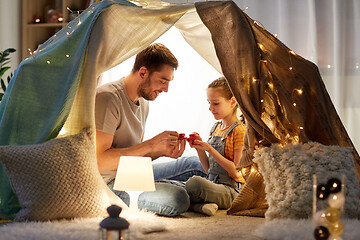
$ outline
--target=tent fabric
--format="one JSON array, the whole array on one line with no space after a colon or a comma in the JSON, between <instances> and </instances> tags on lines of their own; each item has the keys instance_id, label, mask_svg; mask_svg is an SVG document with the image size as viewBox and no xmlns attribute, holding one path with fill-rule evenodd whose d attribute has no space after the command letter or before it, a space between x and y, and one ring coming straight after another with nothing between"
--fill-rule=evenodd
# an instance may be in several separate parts
<instances>
[{"instance_id":1,"label":"tent fabric","mask_svg":"<svg viewBox=\"0 0 360 240\"><path fill-rule=\"evenodd\" d=\"M260 173L250 171L253 166L252 157L256 144L267 145L271 143L285 143L315 141L328 145L353 146L333 106L320 77L316 66L297 55L290 53L288 48L264 29L256 24L231 1L219 2L205 2L193 4L174 5L153 1L144 1L145 6L138 6L123 0L104 0L93 5L42 45L33 55L22 61L15 73L0 105L0 145L19 145L40 143L57 136L61 129L65 135L77 134L84 126L95 127L94 112L95 93L98 76L103 72L117 65L142 50L173 26L178 28L186 40L199 54L228 79L229 84L238 102L247 122L247 129L244 152L239 167L246 169L247 181L245 191L238 196L235 210L239 211L249 208L264 208L264 184ZM5 172L0 166L0 217L11 217L19 208ZM354 149L355 164L359 174L359 157ZM303 95L299 96L295 90L302 88ZM297 104L297 109L292 105L295 100ZM292 65L293 71L288 70ZM252 198L245 198L251 194Z\"/></svg>"},{"instance_id":2,"label":"tent fabric","mask_svg":"<svg viewBox=\"0 0 360 240\"><path fill-rule=\"evenodd\" d=\"M88 39L93 23L102 10L111 5L109 2L104 2L102 8L94 6L83 13L81 19L84 24L73 21L49 39L30 56L22 61L16 70L0 104L0 145L20 145L40 143L55 137L61 128L67 117L80 81ZM7 176L1 165L0 168L0 217L12 219L20 207L17 198L12 190Z\"/></svg>"},{"instance_id":3,"label":"tent fabric","mask_svg":"<svg viewBox=\"0 0 360 240\"><path fill-rule=\"evenodd\" d=\"M354 162L359 179L360 173L360 161L359 156L340 119L331 101L316 65L296 54L239 9L234 2L211 2L195 4L200 17L211 33L216 52L222 68L223 74L228 81L234 95L247 122L247 130L244 141L244 151L239 166L240 168L252 165L252 157L256 146L267 146L272 143L288 144L295 143L302 143L313 141L326 145L336 145L353 148ZM246 178L246 185L234 201L233 205L228 213L232 213L264 205L264 187L262 177L257 171L252 171Z\"/></svg>"},{"instance_id":4,"label":"tent fabric","mask_svg":"<svg viewBox=\"0 0 360 240\"><path fill-rule=\"evenodd\" d=\"M92 5L78 17L44 43L41 47L30 56L22 61L17 69L0 105L0 145L19 145L40 143L57 136L60 130L65 133L61 136L76 134L83 128L88 126L95 128L94 108L97 77L103 72L117 65L145 48L165 32L187 11L194 8L194 4L179 6L170 6L158 4L155 9L145 9L123 0L97 2ZM0 217L13 219L20 206L12 190L7 175L0 165Z\"/></svg>"}]
</instances>

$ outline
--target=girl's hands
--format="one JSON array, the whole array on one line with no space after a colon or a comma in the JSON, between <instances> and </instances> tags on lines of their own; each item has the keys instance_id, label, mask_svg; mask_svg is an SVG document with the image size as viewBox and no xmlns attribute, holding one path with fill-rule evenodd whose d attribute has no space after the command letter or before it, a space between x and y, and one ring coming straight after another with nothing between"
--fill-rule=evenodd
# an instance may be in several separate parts
<instances>
[{"instance_id":1,"label":"girl's hands","mask_svg":"<svg viewBox=\"0 0 360 240\"><path fill-rule=\"evenodd\" d=\"M191 148L194 148L198 150L210 151L211 147L207 142L203 142L202 139L198 133L194 132L193 134L190 134L190 136L188 140L189 144Z\"/></svg>"}]
</instances>

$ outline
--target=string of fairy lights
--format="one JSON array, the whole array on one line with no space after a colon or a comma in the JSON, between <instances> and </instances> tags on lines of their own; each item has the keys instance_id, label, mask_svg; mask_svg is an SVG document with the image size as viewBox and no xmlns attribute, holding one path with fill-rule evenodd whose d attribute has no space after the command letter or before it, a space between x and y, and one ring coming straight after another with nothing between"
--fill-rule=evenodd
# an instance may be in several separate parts
<instances>
[{"instance_id":1,"label":"string of fairy lights","mask_svg":"<svg viewBox=\"0 0 360 240\"><path fill-rule=\"evenodd\" d=\"M298 105L295 99L298 99L298 97L303 95L304 91L303 87L293 88L291 95L293 101L292 105L295 109ZM294 74L294 68L291 55L292 55L296 56L297 54L292 50L288 50L289 58L289 63L288 70L292 73L290 74ZM258 46L261 51L260 52L261 60L260 61L264 64L268 64L270 60L268 59L263 59L263 54L261 54L262 52L266 52L265 46L261 43L257 43ZM274 87L273 83L267 80L267 85L273 92L274 88ZM291 139L292 142L298 143L299 141L299 136L293 136ZM255 20L253 23L265 30L264 26L262 24ZM260 79L256 79L255 77L252 77L252 82L255 83L259 83ZM300 130L304 130L304 126L298 126L299 131ZM262 139L258 141L259 144L263 142L264 140L264 134ZM265 101L262 97L260 100L261 104ZM275 34L274 37L277 38L277 34Z\"/></svg>"},{"instance_id":2,"label":"string of fairy lights","mask_svg":"<svg viewBox=\"0 0 360 240\"><path fill-rule=\"evenodd\" d=\"M67 38L70 38L71 34L76 30L76 27L81 26L82 22L80 15L72 21L66 26L67 30L66 33ZM293 102L292 104L294 108L298 107L296 100L300 96L302 96L304 92L304 88L294 88L292 92L292 98ZM44 50L52 44L48 44L44 47L40 46L37 50L33 51L29 48L28 49L30 56L35 57L35 54ZM293 50L289 50L289 68L288 66L289 71L294 72L294 68L291 55L297 55ZM266 52L264 45L260 43L257 44L259 48L262 52ZM258 21L254 21L254 23L263 29L265 29L263 25ZM274 88L273 84L268 80L267 84L270 89ZM265 59L261 59L262 64L268 64L269 60ZM257 83L261 80L254 77L252 79L253 83ZM95 7L94 4L88 11L92 13ZM47 59L46 62L48 65L52 63L52 59ZM67 9L70 13L75 13L68 6ZM58 37L56 33L52 37L53 41ZM292 140L296 139L295 143L300 139L296 135ZM66 52L65 57L70 59L70 54ZM304 126L298 126L299 130L304 130ZM260 99L260 103L264 103L264 99ZM333 68L329 63L327 68ZM356 69L360 68L359 64L357 64ZM277 38L277 34L274 34L274 37ZM247 10L248 8L247 6L243 11ZM260 143L264 140L260 140L259 143Z\"/></svg>"},{"instance_id":3,"label":"string of fairy lights","mask_svg":"<svg viewBox=\"0 0 360 240\"><path fill-rule=\"evenodd\" d=\"M65 34L68 39L69 39L76 29L78 27L82 24L81 15L78 15L73 21L69 22L65 28L67 29ZM33 51L29 48L28 47L29 56L35 58L36 54L45 50L50 46L53 41L60 37L58 34L61 30L62 32L64 30L62 29L57 33L56 33L48 40L48 44L44 44L47 46L40 45L42 46L38 47L35 51ZM86 10L88 12L85 12L91 14L93 13L96 6L94 4L92 7ZM67 6L67 10L72 13L75 13L80 14L80 11L73 11L68 7ZM46 59L48 60L45 60L48 65L52 63L51 59ZM70 58L70 54L66 52L65 56L66 58ZM36 18L35 21L37 20Z\"/></svg>"},{"instance_id":4,"label":"string of fairy lights","mask_svg":"<svg viewBox=\"0 0 360 240\"><path fill-rule=\"evenodd\" d=\"M314 224L313 235L316 240L342 240L341 235L344 230L344 225L340 218L344 211L345 195L344 186L345 178L344 174L341 181L336 178L329 179L327 184L318 184L316 175L313 175L313 222ZM300 87L292 89L292 104L295 109L298 105L296 101L297 97L301 97L304 92L304 88ZM317 210L317 200L321 201L327 199L328 205L327 209ZM294 67L291 59L291 55L297 56L295 52L289 49L289 65L288 70L294 73ZM265 47L260 43L257 44L262 52L266 51ZM274 89L273 83L269 82L267 83L269 88L273 91ZM252 80L253 83L258 83L260 80L253 77ZM265 64L267 64L269 60L264 60L260 60ZM299 130L304 130L304 126L299 126ZM256 20L254 23L263 28ZM260 103L264 103L264 99L260 99ZM251 172L253 172L257 169L251 168ZM356 69L358 69L360 65L356 64ZM257 142L261 144L264 139ZM326 67L331 68L330 64ZM275 35L276 39L277 35ZM262 57L261 52L260 55Z\"/></svg>"},{"instance_id":5,"label":"string of fairy lights","mask_svg":"<svg viewBox=\"0 0 360 240\"><path fill-rule=\"evenodd\" d=\"M75 19L71 21L62 29L58 32L53 35L47 42L40 46L34 51L33 51L29 48L28 47L29 54L30 56L24 59L26 60L30 58L36 59L36 55L45 50L49 48L54 42L55 41L60 39L58 38L64 37L68 39L66 40L70 40L71 36L82 23L82 19L81 16L83 15L78 15ZM96 6L95 3L92 7L83 12L85 16L89 14L93 14ZM54 60L51 60L50 54L48 58L44 60L47 65L53 64ZM59 136L64 135L68 132L67 131L64 127L59 131ZM70 58L71 56L69 52L64 54L65 58ZM72 13L74 12L68 7L67 10ZM59 59L58 55L55 59Z\"/></svg>"},{"instance_id":6,"label":"string of fairy lights","mask_svg":"<svg viewBox=\"0 0 360 240\"><path fill-rule=\"evenodd\" d=\"M299 106L296 100L299 97L303 96L305 91L303 87L297 87L299 88L294 88L291 95L292 97L293 102L292 104L295 108ZM289 56L289 68L288 66L289 71L294 72L295 70L292 61L291 55L292 55L296 56L297 54L292 50L288 50ZM261 51L259 52L265 52L266 50L263 44L259 43L258 42L258 46ZM265 29L263 25L258 21L255 20L253 23L257 25L263 29ZM331 69L335 67L331 64L327 64L326 67L327 69ZM360 65L357 61L357 63L355 63L355 69L360 69ZM264 64L268 64L268 60L261 59L261 60ZM259 80L254 77L253 78L253 83L257 83ZM293 139L297 141L294 142L298 142L299 138L299 137L294 136ZM299 131L300 130L304 130L304 126L298 126ZM269 81L268 83L267 83L271 90L273 87ZM260 103L264 103L264 99L260 99ZM277 34L272 35L276 38L278 38ZM248 10L247 6L243 11ZM257 142L260 143L264 140L261 140Z\"/></svg>"}]
</instances>

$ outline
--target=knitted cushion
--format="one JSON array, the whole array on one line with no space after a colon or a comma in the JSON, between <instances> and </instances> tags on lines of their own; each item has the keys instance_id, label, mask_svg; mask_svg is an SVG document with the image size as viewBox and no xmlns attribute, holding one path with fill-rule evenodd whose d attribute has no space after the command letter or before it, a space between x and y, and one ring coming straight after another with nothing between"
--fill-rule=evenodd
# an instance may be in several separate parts
<instances>
[{"instance_id":1,"label":"knitted cushion","mask_svg":"<svg viewBox=\"0 0 360 240\"><path fill-rule=\"evenodd\" d=\"M0 146L0 159L9 177L12 187L18 198L22 208L16 215L15 221L42 221L66 218L107 216L106 209L112 203L124 206L124 203L114 194L110 190L102 179L98 171L97 165L93 132L90 128L84 128L79 134L53 139L40 144L16 146Z\"/></svg>"},{"instance_id":2,"label":"knitted cushion","mask_svg":"<svg viewBox=\"0 0 360 240\"><path fill-rule=\"evenodd\" d=\"M265 214L265 219L284 218L306 218L311 217L312 213L313 191L313 174L317 174L318 184L325 184L332 177L342 180L342 174L345 174L346 178L345 186L346 188L345 216L352 218L360 216L360 207L359 194L360 196L359 184L355 170L352 153L352 148L347 148L336 146L327 146L313 142L303 144L289 145L282 147L277 144L271 146L257 149L254 154L254 162L258 164L259 169L264 179L265 185L266 199L270 207ZM324 209L328 206L325 200L318 201L318 205L317 210Z\"/></svg>"}]
</instances>

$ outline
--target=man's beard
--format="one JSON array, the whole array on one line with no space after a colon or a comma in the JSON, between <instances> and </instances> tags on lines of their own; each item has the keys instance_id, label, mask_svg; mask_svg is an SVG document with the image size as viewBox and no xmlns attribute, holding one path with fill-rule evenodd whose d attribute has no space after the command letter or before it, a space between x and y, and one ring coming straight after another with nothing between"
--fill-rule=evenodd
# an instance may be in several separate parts
<instances>
[{"instance_id":1,"label":"man's beard","mask_svg":"<svg viewBox=\"0 0 360 240\"><path fill-rule=\"evenodd\" d=\"M150 89L150 76L142 82L138 87L137 92L138 96L139 96L149 101L151 101L155 99L157 97L152 97L152 91L148 90Z\"/></svg>"}]
</instances>

